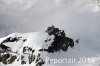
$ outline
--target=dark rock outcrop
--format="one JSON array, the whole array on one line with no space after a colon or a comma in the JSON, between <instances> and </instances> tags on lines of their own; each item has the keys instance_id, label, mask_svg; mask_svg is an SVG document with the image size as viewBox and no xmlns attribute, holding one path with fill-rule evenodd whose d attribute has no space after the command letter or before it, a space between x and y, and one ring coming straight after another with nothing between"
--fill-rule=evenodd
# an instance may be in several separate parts
<instances>
[{"instance_id":1,"label":"dark rock outcrop","mask_svg":"<svg viewBox=\"0 0 100 66\"><path fill-rule=\"evenodd\" d=\"M4 64L12 64L15 60L17 57L18 56L12 56L11 54L7 53L2 55L0 52L0 62L2 62Z\"/></svg>"},{"instance_id":2,"label":"dark rock outcrop","mask_svg":"<svg viewBox=\"0 0 100 66\"><path fill-rule=\"evenodd\" d=\"M8 38L4 40L1 44L9 42L16 42L21 38L23 37L17 37L11 38L13 37L8 37Z\"/></svg>"},{"instance_id":3,"label":"dark rock outcrop","mask_svg":"<svg viewBox=\"0 0 100 66\"><path fill-rule=\"evenodd\" d=\"M61 50L66 51L68 50L68 47L74 47L74 42L72 38L66 37L64 30L59 30L59 28L54 27L56 26L50 26L52 27L47 27L49 28L45 31L50 35L54 35L55 36L54 40L51 45L51 46L48 47L48 49L44 49L46 48L42 49L45 50L50 53L53 53ZM46 43L48 40L45 40ZM41 48L40 50L42 50Z\"/></svg>"}]
</instances>

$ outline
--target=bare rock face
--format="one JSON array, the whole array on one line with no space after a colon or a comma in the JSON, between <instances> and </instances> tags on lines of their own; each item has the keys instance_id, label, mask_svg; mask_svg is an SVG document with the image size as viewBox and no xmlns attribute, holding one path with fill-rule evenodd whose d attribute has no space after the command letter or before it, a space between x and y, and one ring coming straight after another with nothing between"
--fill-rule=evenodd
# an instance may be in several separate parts
<instances>
[{"instance_id":1,"label":"bare rock face","mask_svg":"<svg viewBox=\"0 0 100 66\"><path fill-rule=\"evenodd\" d=\"M13 37L9 37L3 41L2 44L4 43L11 42L17 42L19 40L21 40L19 39L23 37L17 37L11 38Z\"/></svg>"},{"instance_id":2,"label":"bare rock face","mask_svg":"<svg viewBox=\"0 0 100 66\"><path fill-rule=\"evenodd\" d=\"M2 55L0 53L0 62L2 62L4 64L12 64L15 60L17 57L18 56L12 56L11 54L7 53L6 53Z\"/></svg>"},{"instance_id":3,"label":"bare rock face","mask_svg":"<svg viewBox=\"0 0 100 66\"><path fill-rule=\"evenodd\" d=\"M30 47L26 46L24 47L23 48L23 55L21 55L21 64L26 64L27 61L28 61L29 65L30 64L34 61L35 61L35 57L36 57L34 54L35 50ZM28 60L25 60L24 59L24 58L28 58ZM26 57L27 54L28 57Z\"/></svg>"},{"instance_id":4,"label":"bare rock face","mask_svg":"<svg viewBox=\"0 0 100 66\"><path fill-rule=\"evenodd\" d=\"M64 30L59 30L59 28L54 27L56 26L50 26L52 27L47 27L49 28L45 31L50 35L54 35L54 37L55 37L53 42L52 42L48 48L48 49L43 48L38 51L47 51L48 53L52 53L57 52L61 50L66 51L68 50L68 47L74 47L74 42L72 38L66 37ZM45 40L45 42L47 42L51 40L49 39L50 40Z\"/></svg>"},{"instance_id":5,"label":"bare rock face","mask_svg":"<svg viewBox=\"0 0 100 66\"><path fill-rule=\"evenodd\" d=\"M35 50L30 47L26 46L24 47L23 48L23 55L21 55L21 63L22 65L27 63L27 61L28 61L29 65L30 64L33 62L35 62L36 66L41 66L46 62L41 58L41 54L38 53L38 55L33 54L35 53ZM28 60L25 60L27 57L28 59Z\"/></svg>"},{"instance_id":6,"label":"bare rock face","mask_svg":"<svg viewBox=\"0 0 100 66\"><path fill-rule=\"evenodd\" d=\"M35 64L36 62L36 66L43 66L41 65L45 64L45 62L41 57L40 58L41 54L38 54L36 60Z\"/></svg>"}]
</instances>

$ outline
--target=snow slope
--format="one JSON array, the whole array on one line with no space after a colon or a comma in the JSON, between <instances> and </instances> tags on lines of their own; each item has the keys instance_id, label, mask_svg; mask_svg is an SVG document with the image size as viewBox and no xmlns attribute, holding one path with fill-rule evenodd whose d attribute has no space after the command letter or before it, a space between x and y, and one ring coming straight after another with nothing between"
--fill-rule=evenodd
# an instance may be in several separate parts
<instances>
[{"instance_id":1,"label":"snow slope","mask_svg":"<svg viewBox=\"0 0 100 66\"><path fill-rule=\"evenodd\" d=\"M12 50L8 51L4 52L5 53L0 53L0 55L8 55L6 56L1 56L5 58L5 57L9 57L5 60L3 59L2 63L1 61L0 64L2 66L63 66L61 65L66 66L66 65L71 66L99 66L99 62L100 64L99 59L100 61L99 56L98 58L99 54L100 53L94 52L87 47L86 44L79 44L81 43L85 43L80 40L80 43L78 44L75 43L74 47L70 48L72 47L68 47L68 50L66 51L61 50L57 51L54 50L56 49L51 49L55 51L53 52L45 49L48 49L49 45L50 47L51 45L55 40L56 36L54 34L50 35L49 34L48 32L32 32L30 33L15 33L11 34L6 37L2 38L0 38L0 44L1 42L0 47L2 44L10 48ZM94 62L90 63L84 62L86 63L77 63L80 61L78 60L74 63L53 63L49 62L51 63L46 63L46 59L47 57L53 59L59 59L72 58L70 59L74 58L79 59L79 57L85 58L83 57L90 58L94 57L95 58ZM6 49L4 48L3 48L1 49ZM39 50L42 49L42 51ZM59 33L58 35L60 35ZM9 55L10 53L10 57ZM44 49L46 50L43 50ZM98 54L98 57L97 55ZM12 61L13 60L15 61Z\"/></svg>"},{"instance_id":2,"label":"snow slope","mask_svg":"<svg viewBox=\"0 0 100 66\"><path fill-rule=\"evenodd\" d=\"M35 54L37 57L38 53L40 53L38 50L42 48L44 41L48 38L48 34L45 32L36 32L32 33L14 33L9 35L9 36L2 38L1 39L1 44L2 42L3 41L10 37L12 38L19 37L21 38L17 40L19 41L9 42L4 42L3 44L11 48L12 51L7 52L18 56L24 55L25 55L25 57L27 56L28 57L30 53L31 55L31 51L26 51L27 54L23 54L23 47L30 47L35 50L34 56ZM18 64L16 60L13 64ZM29 58L23 58L28 62L27 59ZM35 65L33 62L32 65ZM22 41L25 40L27 41ZM18 66L20 66L19 64ZM18 57L18 58L19 58L20 57ZM20 61L19 62L20 64Z\"/></svg>"}]
</instances>

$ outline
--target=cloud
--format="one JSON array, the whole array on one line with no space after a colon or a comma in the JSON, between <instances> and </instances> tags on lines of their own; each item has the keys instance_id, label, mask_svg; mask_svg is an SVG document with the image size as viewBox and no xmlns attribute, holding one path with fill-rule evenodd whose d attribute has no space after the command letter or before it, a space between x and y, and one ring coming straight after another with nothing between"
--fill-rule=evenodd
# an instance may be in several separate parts
<instances>
[{"instance_id":1,"label":"cloud","mask_svg":"<svg viewBox=\"0 0 100 66\"><path fill-rule=\"evenodd\" d=\"M86 7L86 11L84 7L88 5L89 5L88 2L89 1L91 0L0 0L0 5L3 10L1 11L0 12L0 34L2 34L8 32L6 35L14 32L28 32L41 31L45 31L47 27L53 24L54 25L60 28L65 30L68 36L72 36L73 35L77 37L85 38L84 41L88 42L95 41L96 45L98 41L99 44L99 41L93 40L98 38L100 37L98 37L100 33L99 30L100 26L99 28L100 21L99 16L99 11L97 12L92 11L94 10L89 10L90 6L89 8ZM93 38L93 39L90 38L94 37ZM56 4L58 3L59 5ZM86 39L88 40L85 40ZM94 47L95 49L95 46Z\"/></svg>"},{"instance_id":2,"label":"cloud","mask_svg":"<svg viewBox=\"0 0 100 66\"><path fill-rule=\"evenodd\" d=\"M79 31L81 32L86 29L87 31L91 29L91 33L93 28L93 30L94 30L98 28L98 26L96 26L99 20L98 16L99 12L95 12L95 13L94 15L94 11L90 9L89 11L90 6L89 8L88 6L89 4L87 3L91 0L0 0L1 1L0 4L1 9L0 14L1 15L0 18L1 18L0 20L0 24L4 24L2 25L7 27L5 29L1 29L4 31L8 30L7 28L10 27L9 31L10 33L13 32L27 32L36 31L45 30L48 26L52 25L52 24L65 30L69 32L69 34L73 32L71 31L75 31L75 32ZM88 28L88 25L86 25L91 23L92 24L91 27ZM8 25L8 26L5 25L9 24ZM13 30L11 29L12 27L13 29ZM94 16L96 17L93 17ZM26 26L23 26L24 25ZM95 27L92 27L93 26Z\"/></svg>"},{"instance_id":3,"label":"cloud","mask_svg":"<svg viewBox=\"0 0 100 66\"><path fill-rule=\"evenodd\" d=\"M95 12L99 12L100 10L100 1L96 0L76 0L76 6L82 8L80 9L85 10Z\"/></svg>"},{"instance_id":4,"label":"cloud","mask_svg":"<svg viewBox=\"0 0 100 66\"><path fill-rule=\"evenodd\" d=\"M9 8L17 9L15 8L20 9L26 9L30 8L34 5L35 5L38 0L0 0L1 4L0 2L1 8L2 9L8 9L6 8L11 9Z\"/></svg>"}]
</instances>

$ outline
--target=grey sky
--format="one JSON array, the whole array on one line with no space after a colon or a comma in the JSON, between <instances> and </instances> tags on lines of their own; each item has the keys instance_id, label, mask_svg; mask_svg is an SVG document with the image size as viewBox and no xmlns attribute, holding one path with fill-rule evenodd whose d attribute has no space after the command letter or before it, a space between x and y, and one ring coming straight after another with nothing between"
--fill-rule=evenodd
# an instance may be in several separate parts
<instances>
[{"instance_id":1,"label":"grey sky","mask_svg":"<svg viewBox=\"0 0 100 66\"><path fill-rule=\"evenodd\" d=\"M7 32L9 31L10 33L15 32L30 32L43 30L47 29L45 28L53 24L54 25L58 27L58 26L67 31L67 30L72 32L72 28L74 32L75 31L80 30L84 31L81 29L84 29L86 30L87 26L90 31L91 27L90 29L91 26L94 26L94 28L92 27L94 29L95 27L95 30L98 24L93 24L96 23L100 23L98 22L99 20L99 13L88 10L85 10L88 8L83 8L87 5L87 1L86 0L82 1L84 0L11 0L7 1L5 0L1 0L0 7L1 7L0 16L0 25L2 25L0 29L0 32L5 31L3 32ZM91 25L88 27L87 23Z\"/></svg>"},{"instance_id":2,"label":"grey sky","mask_svg":"<svg viewBox=\"0 0 100 66\"><path fill-rule=\"evenodd\" d=\"M46 30L47 27L51 25L54 25L61 28L62 29L64 29L69 35L74 34L77 36L77 35L81 35L77 37L79 37L83 35L92 36L96 35L98 36L100 32L99 29L100 20L99 15L100 17L99 9L98 11L94 11L95 7L91 2L91 1L95 2L92 0L11 0L7 1L5 0L1 0L0 3L0 32L1 36L4 36L14 32L27 32L42 31ZM96 1L98 0L94 0Z\"/></svg>"}]
</instances>

